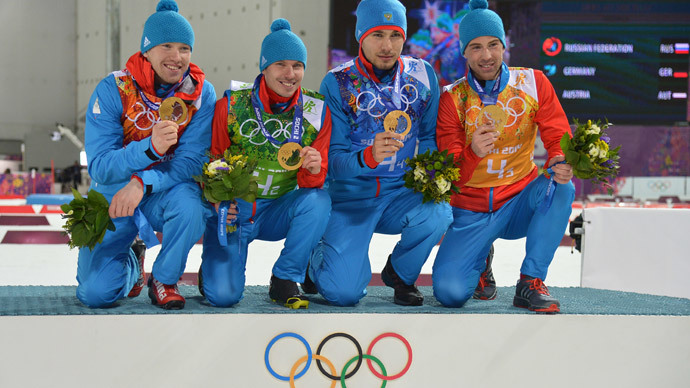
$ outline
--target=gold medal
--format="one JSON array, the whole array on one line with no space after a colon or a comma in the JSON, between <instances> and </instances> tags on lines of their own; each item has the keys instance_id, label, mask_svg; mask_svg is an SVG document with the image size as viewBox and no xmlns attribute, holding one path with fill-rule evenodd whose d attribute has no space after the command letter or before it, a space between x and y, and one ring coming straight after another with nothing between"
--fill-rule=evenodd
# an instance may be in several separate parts
<instances>
[{"instance_id":1,"label":"gold medal","mask_svg":"<svg viewBox=\"0 0 690 388\"><path fill-rule=\"evenodd\" d=\"M179 125L183 123L187 120L188 110L187 106L181 98L177 97L169 97L162 101L159 108L159 114L161 120L167 120L175 122Z\"/></svg>"},{"instance_id":2,"label":"gold medal","mask_svg":"<svg viewBox=\"0 0 690 388\"><path fill-rule=\"evenodd\" d=\"M411 120L408 114L401 110L396 110L391 112L385 117L384 122L384 129L389 132L396 133L400 134L404 136L408 134L411 128Z\"/></svg>"},{"instance_id":3,"label":"gold medal","mask_svg":"<svg viewBox=\"0 0 690 388\"><path fill-rule=\"evenodd\" d=\"M299 156L302 149L301 145L295 142L287 142L281 146L278 152L277 158L279 163L284 169L289 171L297 169L302 165L303 159Z\"/></svg>"},{"instance_id":4,"label":"gold medal","mask_svg":"<svg viewBox=\"0 0 690 388\"><path fill-rule=\"evenodd\" d=\"M489 123L493 123L496 131L502 132L507 119L507 115L500 106L496 105L489 105L484 107L480 113L479 120L479 124Z\"/></svg>"}]
</instances>

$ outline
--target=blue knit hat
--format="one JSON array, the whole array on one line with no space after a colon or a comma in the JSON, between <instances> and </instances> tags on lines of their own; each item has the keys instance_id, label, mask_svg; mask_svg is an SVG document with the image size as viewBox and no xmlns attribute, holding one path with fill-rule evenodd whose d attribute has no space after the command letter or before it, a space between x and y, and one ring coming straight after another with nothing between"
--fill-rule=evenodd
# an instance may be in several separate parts
<instances>
[{"instance_id":1,"label":"blue knit hat","mask_svg":"<svg viewBox=\"0 0 690 388\"><path fill-rule=\"evenodd\" d=\"M143 53L160 44L174 42L188 44L193 50L194 40L194 32L190 24L183 16L178 13L178 6L174 0L160 0L156 8L156 12L149 17L145 23L141 41L140 51Z\"/></svg>"},{"instance_id":2,"label":"blue knit hat","mask_svg":"<svg viewBox=\"0 0 690 388\"><path fill-rule=\"evenodd\" d=\"M357 20L356 24L355 37L360 44L363 37L365 37L370 30L379 27L391 26L400 28L404 38L407 36L407 30L406 8L399 0L362 0L359 4L356 10L356 14Z\"/></svg>"},{"instance_id":3,"label":"blue knit hat","mask_svg":"<svg viewBox=\"0 0 690 388\"><path fill-rule=\"evenodd\" d=\"M260 70L262 71L272 63L283 60L295 60L303 63L306 70L307 62L307 50L301 39L291 31L291 26L288 20L280 18L273 21L271 25L271 32L264 39L262 43L260 57Z\"/></svg>"},{"instance_id":4,"label":"blue knit hat","mask_svg":"<svg viewBox=\"0 0 690 388\"><path fill-rule=\"evenodd\" d=\"M470 0L470 11L461 20L459 24L459 36L461 52L464 55L466 47L473 39L483 36L490 36L497 37L500 41L506 48L504 27L500 16L493 11L488 9L488 4L487 0Z\"/></svg>"}]
</instances>

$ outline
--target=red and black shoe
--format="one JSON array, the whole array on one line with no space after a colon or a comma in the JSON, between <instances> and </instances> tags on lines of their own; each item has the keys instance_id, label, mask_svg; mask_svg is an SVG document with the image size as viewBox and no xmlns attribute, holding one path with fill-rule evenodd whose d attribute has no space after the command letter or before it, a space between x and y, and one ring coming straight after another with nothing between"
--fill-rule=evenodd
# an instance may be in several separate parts
<instances>
[{"instance_id":1,"label":"red and black shoe","mask_svg":"<svg viewBox=\"0 0 690 388\"><path fill-rule=\"evenodd\" d=\"M149 289L148 294L152 304L159 306L165 309L182 309L185 304L185 299L179 292L177 284L169 285L164 284L158 281L152 276L150 276L148 282Z\"/></svg>"},{"instance_id":2,"label":"red and black shoe","mask_svg":"<svg viewBox=\"0 0 690 388\"><path fill-rule=\"evenodd\" d=\"M473 299L486 300L492 300L496 298L497 294L497 290L496 283L492 270L492 262L494 255L494 246L492 245L490 249L489 253L486 259L486 269L480 276L479 282L477 286L473 295Z\"/></svg>"},{"instance_id":3,"label":"red and black shoe","mask_svg":"<svg viewBox=\"0 0 690 388\"><path fill-rule=\"evenodd\" d=\"M546 286L541 279L524 275L524 277L517 282L516 289L516 294L513 301L514 306L541 313L556 313L560 312L560 304L558 300L551 296Z\"/></svg>"},{"instance_id":4,"label":"red and black shoe","mask_svg":"<svg viewBox=\"0 0 690 388\"><path fill-rule=\"evenodd\" d=\"M136 239L131 247L138 261L139 273L139 277L137 281L130 291L127 297L133 298L139 296L146 282L144 266L145 255L146 247L143 241L139 239Z\"/></svg>"}]
</instances>

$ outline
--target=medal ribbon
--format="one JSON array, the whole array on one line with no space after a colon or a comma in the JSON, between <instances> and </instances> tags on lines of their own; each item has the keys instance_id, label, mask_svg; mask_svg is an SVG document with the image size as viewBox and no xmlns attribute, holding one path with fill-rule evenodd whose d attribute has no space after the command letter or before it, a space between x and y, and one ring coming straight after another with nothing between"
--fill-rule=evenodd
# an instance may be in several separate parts
<instances>
[{"instance_id":1,"label":"medal ribbon","mask_svg":"<svg viewBox=\"0 0 690 388\"><path fill-rule=\"evenodd\" d=\"M398 73L399 73L397 67L394 74L393 89L391 95L389 99L380 99L389 112L396 110L401 110L401 96L402 92L401 87L401 78ZM379 94L388 97L387 93L370 77L374 86L378 90Z\"/></svg>"},{"instance_id":2,"label":"medal ribbon","mask_svg":"<svg viewBox=\"0 0 690 388\"><path fill-rule=\"evenodd\" d=\"M542 214L545 214L550 208L552 204L556 188L558 184L554 180L554 173L552 167L559 164L565 164L565 161L561 161L556 163L547 169L547 171L550 175L550 179L543 202L541 204L539 209Z\"/></svg>"},{"instance_id":3,"label":"medal ribbon","mask_svg":"<svg viewBox=\"0 0 690 388\"><path fill-rule=\"evenodd\" d=\"M298 91L299 95L295 109L292 126L293 125L291 137L282 142L280 142L274 138L267 130L263 121L262 114L261 103L258 97L258 90L262 74L259 74L255 80L251 94L251 101L258 125L262 132L265 138L275 145L284 144L287 142L294 142L299 144L301 142L302 132L303 110L303 102L301 90Z\"/></svg>"},{"instance_id":4,"label":"medal ribbon","mask_svg":"<svg viewBox=\"0 0 690 388\"><path fill-rule=\"evenodd\" d=\"M229 208L231 201L222 201L219 206L218 213L218 228L217 233L220 246L227 247L227 216ZM229 224L232 225L236 224L238 218L236 218ZM239 208L237 208L238 212L239 215Z\"/></svg>"},{"instance_id":5,"label":"medal ribbon","mask_svg":"<svg viewBox=\"0 0 690 388\"><path fill-rule=\"evenodd\" d=\"M147 249L156 246L160 243L152 227L145 216L137 206L133 216L135 223L137 227L139 236L144 242L147 248Z\"/></svg>"},{"instance_id":6,"label":"medal ribbon","mask_svg":"<svg viewBox=\"0 0 690 388\"><path fill-rule=\"evenodd\" d=\"M159 111L159 104L157 104L148 99L132 75L133 83L140 95L145 104L153 111ZM184 80L189 72L188 68L187 72L174 87L172 87L164 97L161 97L163 100L172 96L173 96L182 85Z\"/></svg>"},{"instance_id":7,"label":"medal ribbon","mask_svg":"<svg viewBox=\"0 0 690 388\"><path fill-rule=\"evenodd\" d=\"M486 105L495 105L497 102L501 80L502 72L502 68L499 72L498 78L495 81L493 86L491 90L487 95L486 91L482 87L474 76L470 70L469 74L472 80L483 104Z\"/></svg>"}]
</instances>

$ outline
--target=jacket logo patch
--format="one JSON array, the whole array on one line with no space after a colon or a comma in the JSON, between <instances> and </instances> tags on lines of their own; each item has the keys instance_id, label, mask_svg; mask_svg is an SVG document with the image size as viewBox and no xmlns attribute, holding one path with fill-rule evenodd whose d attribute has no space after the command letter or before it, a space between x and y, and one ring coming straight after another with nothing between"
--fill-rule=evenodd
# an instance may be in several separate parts
<instances>
[{"instance_id":1,"label":"jacket logo patch","mask_svg":"<svg viewBox=\"0 0 690 388\"><path fill-rule=\"evenodd\" d=\"M519 73L516 78L514 86L517 87L522 85L526 85L526 75L522 73Z\"/></svg>"}]
</instances>

